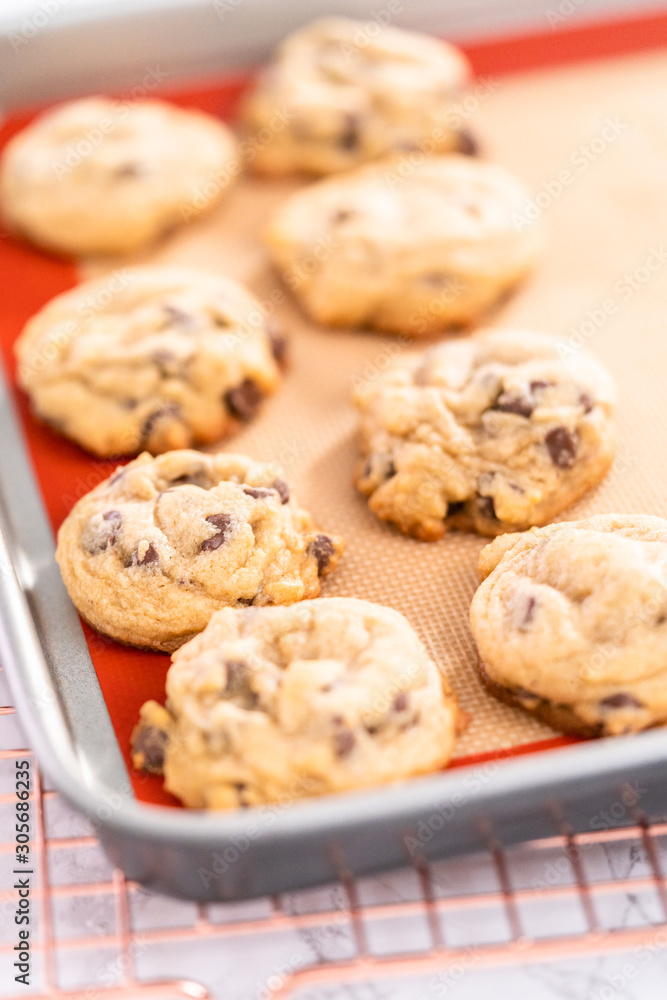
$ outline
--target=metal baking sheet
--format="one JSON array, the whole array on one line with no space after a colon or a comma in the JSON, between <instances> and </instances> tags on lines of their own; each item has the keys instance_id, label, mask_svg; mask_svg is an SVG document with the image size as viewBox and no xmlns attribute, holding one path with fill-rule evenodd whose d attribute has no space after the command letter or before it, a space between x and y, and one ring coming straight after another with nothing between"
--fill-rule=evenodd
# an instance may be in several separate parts
<instances>
[{"instance_id":1,"label":"metal baking sheet","mask_svg":"<svg viewBox=\"0 0 667 1000\"><path fill-rule=\"evenodd\" d=\"M42 497L53 506L53 491L37 483L20 423L34 434L23 400L19 419L8 380L4 379L0 404L1 461L0 466L0 523L3 541L0 551L0 651L24 725L45 769L62 792L91 818L109 855L131 878L163 891L200 900L235 899L294 889L340 877L347 869L357 875L415 860L420 854L429 859L474 850L497 839L507 843L562 832L564 827L583 830L614 822L660 817L665 811L664 783L667 735L663 730L638 736L563 747L566 740L556 737L557 751L515 757L502 751L482 762L395 786L295 804L220 815L202 815L139 801L123 761L127 747L120 748L83 632L63 586L53 558L53 540ZM19 310L35 297L34 281L43 302L64 282L74 283L78 274L24 249L30 277L20 286L12 284L11 305ZM64 462L62 484L66 482L67 466Z\"/></svg>"}]
</instances>

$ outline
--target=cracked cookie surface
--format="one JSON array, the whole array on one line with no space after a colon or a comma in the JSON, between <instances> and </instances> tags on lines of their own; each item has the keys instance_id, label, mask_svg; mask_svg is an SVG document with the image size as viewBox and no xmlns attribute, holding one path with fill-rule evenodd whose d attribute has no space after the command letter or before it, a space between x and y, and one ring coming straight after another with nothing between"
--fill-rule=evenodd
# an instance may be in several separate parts
<instances>
[{"instance_id":1,"label":"cracked cookie surface","mask_svg":"<svg viewBox=\"0 0 667 1000\"><path fill-rule=\"evenodd\" d=\"M455 106L469 75L468 61L458 49L434 37L368 22L342 18L323 18L294 33L282 43L271 65L261 74L256 88L245 101L243 115L253 150L253 166L260 171L274 175L300 171L323 175L345 170L395 151L420 150L435 153L465 149L470 140L458 131L462 119Z\"/></svg>"},{"instance_id":2,"label":"cracked cookie surface","mask_svg":"<svg viewBox=\"0 0 667 1000\"><path fill-rule=\"evenodd\" d=\"M270 253L286 284L315 321L327 325L369 328L414 336L428 336L453 327L467 326L507 295L529 271L543 242L539 225L515 226L514 215L524 209L528 194L522 184L501 167L462 156L429 156L414 164L407 158L392 157L316 183L292 195L275 213L264 234Z\"/></svg>"},{"instance_id":3,"label":"cracked cookie surface","mask_svg":"<svg viewBox=\"0 0 667 1000\"><path fill-rule=\"evenodd\" d=\"M277 467L234 454L209 455L182 449L153 458L143 454L79 500L59 529L56 557L67 589L80 614L99 631L123 643L170 652L204 628L214 611L227 606L286 604L318 596L321 578L334 569L343 549L342 539L316 531L309 513L298 507Z\"/></svg>"},{"instance_id":4,"label":"cracked cookie surface","mask_svg":"<svg viewBox=\"0 0 667 1000\"><path fill-rule=\"evenodd\" d=\"M192 808L222 809L278 802L379 784L439 769L449 761L457 722L457 708L453 694L406 619L395 610L352 598L324 598L282 608L226 609L215 614L204 631L175 654L167 676L167 706L146 702L133 737L134 766L165 774L165 787Z\"/></svg>"},{"instance_id":5,"label":"cracked cookie surface","mask_svg":"<svg viewBox=\"0 0 667 1000\"><path fill-rule=\"evenodd\" d=\"M134 102L92 97L66 103L39 116L7 144L0 163L0 204L5 224L28 239L55 252L75 255L124 254L156 241L162 235L216 205L236 175L237 143L233 133L218 119L194 109L183 109L163 101L147 100Z\"/></svg>"},{"instance_id":6,"label":"cracked cookie surface","mask_svg":"<svg viewBox=\"0 0 667 1000\"><path fill-rule=\"evenodd\" d=\"M16 344L18 382L29 393L35 414L89 451L100 456L132 455L145 448L153 453L218 441L252 418L265 395L272 393L279 383L279 365L285 346L255 299L242 285L226 277L186 268L148 267L123 269L57 296L29 321Z\"/></svg>"},{"instance_id":7,"label":"cracked cookie surface","mask_svg":"<svg viewBox=\"0 0 667 1000\"><path fill-rule=\"evenodd\" d=\"M380 519L390 521L404 532L424 540L438 540L450 526L490 536L546 523L603 478L611 463L615 449L613 425L614 389L610 376L598 361L583 351L564 353L562 343L544 334L498 330L442 343L420 355L410 354L373 380L359 386L354 396L361 420L360 459L356 479L357 488L369 499L369 507Z\"/></svg>"},{"instance_id":8,"label":"cracked cookie surface","mask_svg":"<svg viewBox=\"0 0 667 1000\"><path fill-rule=\"evenodd\" d=\"M481 584L471 605L471 627L478 647L482 680L495 696L534 714L553 727L585 736L615 735L636 731L667 722L667 694L665 652L667 637L667 522L658 516L609 514L575 522L565 522L500 537L485 548L480 557Z\"/></svg>"}]
</instances>

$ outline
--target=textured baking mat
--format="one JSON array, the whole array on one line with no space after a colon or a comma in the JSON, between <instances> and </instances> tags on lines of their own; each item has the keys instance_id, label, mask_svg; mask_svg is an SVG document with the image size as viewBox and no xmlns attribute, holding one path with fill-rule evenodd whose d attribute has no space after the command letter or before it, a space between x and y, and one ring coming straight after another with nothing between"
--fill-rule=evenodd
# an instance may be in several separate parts
<instances>
[{"instance_id":1,"label":"textured baking mat","mask_svg":"<svg viewBox=\"0 0 667 1000\"><path fill-rule=\"evenodd\" d=\"M514 170L535 193L530 215L538 214L549 231L548 247L534 277L490 320L496 325L542 329L563 336L576 351L584 343L605 360L619 385L619 453L614 469L603 485L566 513L568 519L611 511L644 512L667 516L667 466L659 450L666 425L664 378L667 344L663 329L667 312L667 245L663 245L667 207L667 111L664 100L667 78L665 51L512 76L484 74L461 109L464 123L480 136L486 156ZM12 294L2 317L2 346L11 369L11 345L27 317L53 294L85 276L108 274L111 291L118 272L131 263L184 263L227 273L245 281L291 336L291 365L279 394L265 404L258 419L224 447L281 464L301 503L311 510L321 528L344 535L348 547L337 572L325 582L324 595L360 596L395 608L407 616L450 681L472 722L457 744L457 763L554 747L570 742L524 714L495 702L481 688L474 670L475 652L468 626L468 606L476 585L475 561L484 541L472 535L452 532L439 543L421 543L404 537L376 521L350 484L355 457L355 419L349 396L356 380L370 378L407 347L398 339L363 333L319 329L307 322L268 263L258 237L271 209L297 185L244 178L215 213L177 234L150 253L130 260L87 262L79 271L5 238L0 241L0 273ZM168 657L129 650L87 632L93 658L123 752L142 701L151 696L163 701ZM94 460L29 417L24 399L18 398L29 444L52 522L56 527L77 498L110 474L115 464ZM239 85L177 95L179 101L227 116L232 113ZM167 803L157 778L134 779L139 798ZM18 123L7 123L0 138L5 139Z\"/></svg>"}]
</instances>

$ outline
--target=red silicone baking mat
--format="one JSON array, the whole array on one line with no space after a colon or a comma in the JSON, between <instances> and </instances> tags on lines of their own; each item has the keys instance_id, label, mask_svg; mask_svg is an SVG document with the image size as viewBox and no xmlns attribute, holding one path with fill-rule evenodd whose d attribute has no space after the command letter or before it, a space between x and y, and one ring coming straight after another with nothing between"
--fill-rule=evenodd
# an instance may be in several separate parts
<instances>
[{"instance_id":1,"label":"red silicone baking mat","mask_svg":"<svg viewBox=\"0 0 667 1000\"><path fill-rule=\"evenodd\" d=\"M492 320L498 324L538 328L589 340L627 390L621 401L620 461L605 485L566 514L571 517L618 509L667 515L667 470L652 463L651 445L660 428L646 416L661 406L660 364L667 359L658 311L665 297L659 274L625 301L620 284L624 267L637 274L661 231L655 220L667 217L664 171L667 158L667 112L664 108L664 53L649 50L667 43L667 16L476 45L468 50L478 75L476 98L461 106L466 125L480 136L486 154L516 171L539 193L569 164L574 181L540 208L550 232L549 249L532 282ZM403 538L372 518L349 484L354 455L354 419L348 396L355 377L405 348L390 339L364 333L322 331L308 324L287 296L276 311L292 338L292 365L281 391L249 428L224 447L272 460L280 449L287 457L287 476L322 527L345 535L349 546L339 571L326 583L325 594L362 596L396 607L411 620L448 676L473 720L460 741L456 765L561 746L572 741L486 696L477 680L467 614L481 538L454 533L434 545ZM281 284L262 255L259 233L267 213L294 185L246 178L216 212L134 261L87 262L80 266L51 258L0 233L0 275L4 291L0 322L2 351L13 381L12 345L27 318L52 296L72 286L86 274L103 274L134 262L191 262L245 279L264 303ZM129 738L141 704L147 697L162 701L169 657L130 649L101 638L85 626L90 651L118 738L129 765ZM17 403L41 489L54 529L78 498L109 475L117 463L96 460L32 419L22 393L15 391ZM245 80L237 79L169 95L172 99L231 119ZM616 115L620 141L592 157L585 172L574 165ZM136 796L145 801L175 805L158 778L134 775ZM596 328L598 304L615 293L620 313ZM7 120L0 130L1 144L30 118ZM647 352L630 349L628 330L643 330ZM577 60L605 56L584 66Z\"/></svg>"}]
</instances>

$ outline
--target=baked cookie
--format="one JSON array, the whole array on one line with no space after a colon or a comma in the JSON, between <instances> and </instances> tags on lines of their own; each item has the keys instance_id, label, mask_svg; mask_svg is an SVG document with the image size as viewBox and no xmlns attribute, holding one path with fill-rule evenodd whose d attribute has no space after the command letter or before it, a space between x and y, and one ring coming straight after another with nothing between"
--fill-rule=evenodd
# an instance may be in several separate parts
<instances>
[{"instance_id":1,"label":"baked cookie","mask_svg":"<svg viewBox=\"0 0 667 1000\"><path fill-rule=\"evenodd\" d=\"M517 229L513 219L529 197L523 186L501 167L459 156L430 157L415 165L395 157L314 184L292 195L275 213L265 234L271 257L311 318L322 324L370 328L419 336L470 324L511 290L530 268L540 244L539 230L532 225Z\"/></svg>"},{"instance_id":2,"label":"baked cookie","mask_svg":"<svg viewBox=\"0 0 667 1000\"><path fill-rule=\"evenodd\" d=\"M667 722L667 520L641 515L604 515L577 522L565 522L497 539L482 551L479 570L484 581L474 596L471 609L472 630L479 650L481 677L492 693L507 703L520 706L556 728L586 736L615 735L636 731Z\"/></svg>"},{"instance_id":3,"label":"baked cookie","mask_svg":"<svg viewBox=\"0 0 667 1000\"><path fill-rule=\"evenodd\" d=\"M184 449L153 458L144 453L79 500L59 529L56 556L68 593L82 616L97 630L123 643L171 652L205 627L212 613L222 607L292 603L319 595L321 578L334 569L344 548L341 538L316 532L310 515L298 507L277 467L234 454L209 455Z\"/></svg>"},{"instance_id":4,"label":"baked cookie","mask_svg":"<svg viewBox=\"0 0 667 1000\"><path fill-rule=\"evenodd\" d=\"M193 109L181 109L164 101L146 100L137 103L92 97L66 103L41 115L7 144L0 165L0 210L7 226L26 238L53 251L74 255L125 254L151 243L170 230L215 205L238 173L237 143L231 131L216 118Z\"/></svg>"},{"instance_id":5,"label":"baked cookie","mask_svg":"<svg viewBox=\"0 0 667 1000\"><path fill-rule=\"evenodd\" d=\"M192 808L222 809L294 800L397 780L443 767L451 755L457 719L457 706L449 687L405 618L394 610L354 598L329 598L282 608L225 609L214 614L204 632L175 653L167 677L167 709L152 701L145 704L133 736L134 766L155 772L164 771L166 788Z\"/></svg>"},{"instance_id":6,"label":"baked cookie","mask_svg":"<svg viewBox=\"0 0 667 1000\"><path fill-rule=\"evenodd\" d=\"M469 137L456 129L461 119L455 105L469 76L469 64L459 49L430 36L380 25L376 22L331 17L319 19L284 40L271 65L260 75L257 85L245 102L243 112L254 169L273 175L301 171L324 175L354 167L392 152L417 150L434 153L468 149Z\"/></svg>"},{"instance_id":7,"label":"baked cookie","mask_svg":"<svg viewBox=\"0 0 667 1000\"><path fill-rule=\"evenodd\" d=\"M568 357L566 346L544 334L498 330L481 332L469 338L441 343L426 352L402 357L380 376L358 387L354 398L361 417L361 457L356 476L357 487L369 500L370 509L380 518L393 523L405 533L427 541L440 539L449 526L491 535L546 523L603 478L614 456L613 383L601 364L583 350Z\"/></svg>"},{"instance_id":8,"label":"baked cookie","mask_svg":"<svg viewBox=\"0 0 667 1000\"><path fill-rule=\"evenodd\" d=\"M154 453L218 440L252 418L264 396L274 391L279 381L279 360L283 358L285 344L273 329L254 297L240 284L222 276L182 268L158 267L119 270L107 277L83 284L49 302L27 325L15 345L18 381L29 395L36 415L89 451L100 456L135 454L144 448Z\"/></svg>"}]
</instances>

